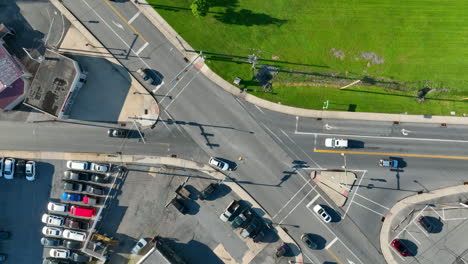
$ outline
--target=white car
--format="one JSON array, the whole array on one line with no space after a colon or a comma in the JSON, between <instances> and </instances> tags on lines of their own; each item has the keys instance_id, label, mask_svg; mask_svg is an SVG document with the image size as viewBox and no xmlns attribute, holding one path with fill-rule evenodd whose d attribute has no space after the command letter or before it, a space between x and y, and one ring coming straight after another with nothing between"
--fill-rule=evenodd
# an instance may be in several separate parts
<instances>
[{"instance_id":1,"label":"white car","mask_svg":"<svg viewBox=\"0 0 468 264\"><path fill-rule=\"evenodd\" d=\"M13 179L15 164L15 159L11 158L6 158L4 162L3 174L6 180L7 179Z\"/></svg>"},{"instance_id":2,"label":"white car","mask_svg":"<svg viewBox=\"0 0 468 264\"><path fill-rule=\"evenodd\" d=\"M328 138L326 138L325 141L325 145L326 147L337 148L347 148L348 146L348 140L344 139Z\"/></svg>"},{"instance_id":3,"label":"white car","mask_svg":"<svg viewBox=\"0 0 468 264\"><path fill-rule=\"evenodd\" d=\"M69 160L71 161L67 161L66 166L67 164L67 168L77 170L88 170L89 168L89 163L85 161L73 161Z\"/></svg>"},{"instance_id":4,"label":"white car","mask_svg":"<svg viewBox=\"0 0 468 264\"><path fill-rule=\"evenodd\" d=\"M68 229L65 229L63 232L63 238L69 239L72 240L81 241L85 241L86 237L86 233L72 230Z\"/></svg>"},{"instance_id":5,"label":"white car","mask_svg":"<svg viewBox=\"0 0 468 264\"><path fill-rule=\"evenodd\" d=\"M61 228L52 227L45 226L42 230L43 235L48 236L61 236L63 231L62 230Z\"/></svg>"},{"instance_id":6,"label":"white car","mask_svg":"<svg viewBox=\"0 0 468 264\"><path fill-rule=\"evenodd\" d=\"M91 163L91 170L99 172L107 172L109 169L110 168L106 165L94 163Z\"/></svg>"},{"instance_id":7,"label":"white car","mask_svg":"<svg viewBox=\"0 0 468 264\"><path fill-rule=\"evenodd\" d=\"M28 161L27 160L25 169L26 179L29 181L34 181L35 179L35 175L36 171L35 162L33 161Z\"/></svg>"},{"instance_id":8,"label":"white car","mask_svg":"<svg viewBox=\"0 0 468 264\"><path fill-rule=\"evenodd\" d=\"M54 212L66 212L67 210L67 204L58 203L50 202L49 202L47 206L48 210Z\"/></svg>"},{"instance_id":9,"label":"white car","mask_svg":"<svg viewBox=\"0 0 468 264\"><path fill-rule=\"evenodd\" d=\"M50 257L62 259L68 259L70 256L70 250L63 249L51 248L49 252Z\"/></svg>"},{"instance_id":10,"label":"white car","mask_svg":"<svg viewBox=\"0 0 468 264\"><path fill-rule=\"evenodd\" d=\"M381 159L379 162L379 166L384 167L389 167L398 168L398 160L388 159Z\"/></svg>"},{"instance_id":11,"label":"white car","mask_svg":"<svg viewBox=\"0 0 468 264\"><path fill-rule=\"evenodd\" d=\"M331 222L331 217L324 209L321 205L318 204L313 207L313 211L319 215L322 219L324 222L329 223Z\"/></svg>"},{"instance_id":12,"label":"white car","mask_svg":"<svg viewBox=\"0 0 468 264\"><path fill-rule=\"evenodd\" d=\"M0 158L0 177L4 176L3 175L3 172L4 158Z\"/></svg>"},{"instance_id":13,"label":"white car","mask_svg":"<svg viewBox=\"0 0 468 264\"><path fill-rule=\"evenodd\" d=\"M51 215L47 214L43 214L42 218L42 222L49 225L60 226L64 224L65 220L65 218L61 216Z\"/></svg>"},{"instance_id":14,"label":"white car","mask_svg":"<svg viewBox=\"0 0 468 264\"><path fill-rule=\"evenodd\" d=\"M211 157L209 161L209 163L210 165L215 167L221 170L225 171L229 169L229 164L217 158Z\"/></svg>"},{"instance_id":15,"label":"white car","mask_svg":"<svg viewBox=\"0 0 468 264\"><path fill-rule=\"evenodd\" d=\"M132 247L131 253L134 254L138 254L141 249L145 246L146 246L147 242L145 238L141 238L133 248Z\"/></svg>"}]
</instances>

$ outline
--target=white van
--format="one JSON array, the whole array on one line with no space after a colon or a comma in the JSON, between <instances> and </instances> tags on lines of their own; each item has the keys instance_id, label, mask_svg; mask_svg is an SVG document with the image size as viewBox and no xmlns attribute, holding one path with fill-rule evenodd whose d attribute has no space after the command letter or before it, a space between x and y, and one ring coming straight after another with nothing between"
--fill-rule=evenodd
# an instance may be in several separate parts
<instances>
[{"instance_id":1,"label":"white van","mask_svg":"<svg viewBox=\"0 0 468 264\"><path fill-rule=\"evenodd\" d=\"M67 164L67 168L77 170L88 170L89 168L89 163L85 161L68 161Z\"/></svg>"},{"instance_id":2,"label":"white van","mask_svg":"<svg viewBox=\"0 0 468 264\"><path fill-rule=\"evenodd\" d=\"M72 230L68 229L65 229L63 232L63 238L79 241L85 241L86 237L86 233Z\"/></svg>"}]
</instances>

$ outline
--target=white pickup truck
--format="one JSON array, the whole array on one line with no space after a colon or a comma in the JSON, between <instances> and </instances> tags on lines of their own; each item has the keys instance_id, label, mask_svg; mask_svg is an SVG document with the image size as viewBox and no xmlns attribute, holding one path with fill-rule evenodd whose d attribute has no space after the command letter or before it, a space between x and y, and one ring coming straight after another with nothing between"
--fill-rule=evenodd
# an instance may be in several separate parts
<instances>
[{"instance_id":1,"label":"white pickup truck","mask_svg":"<svg viewBox=\"0 0 468 264\"><path fill-rule=\"evenodd\" d=\"M347 148L348 146L348 140L344 139L328 138L326 138L325 141L325 145L326 147L337 148Z\"/></svg>"}]
</instances>

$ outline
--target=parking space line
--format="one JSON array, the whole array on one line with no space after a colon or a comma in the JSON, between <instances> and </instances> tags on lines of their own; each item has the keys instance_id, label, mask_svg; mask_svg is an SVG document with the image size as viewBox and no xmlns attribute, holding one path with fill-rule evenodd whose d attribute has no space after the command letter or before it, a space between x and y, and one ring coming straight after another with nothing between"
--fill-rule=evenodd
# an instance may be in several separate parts
<instances>
[{"instance_id":1,"label":"parking space line","mask_svg":"<svg viewBox=\"0 0 468 264\"><path fill-rule=\"evenodd\" d=\"M325 248L325 249L329 249L338 239L338 237L335 237Z\"/></svg>"},{"instance_id":2,"label":"parking space line","mask_svg":"<svg viewBox=\"0 0 468 264\"><path fill-rule=\"evenodd\" d=\"M287 205L301 192L304 187L308 186L308 184L310 181L310 180L300 188L287 202L272 218L272 219L276 218ZM312 189L312 190L315 189L316 186L315 185Z\"/></svg>"},{"instance_id":3,"label":"parking space line","mask_svg":"<svg viewBox=\"0 0 468 264\"><path fill-rule=\"evenodd\" d=\"M381 216L385 216L385 215L375 211L357 202L353 201L352 203L356 204L368 210L377 214Z\"/></svg>"},{"instance_id":4,"label":"parking space line","mask_svg":"<svg viewBox=\"0 0 468 264\"><path fill-rule=\"evenodd\" d=\"M433 207L430 208L442 219L445 220L445 217L441 216L436 210L435 211Z\"/></svg>"},{"instance_id":5,"label":"parking space line","mask_svg":"<svg viewBox=\"0 0 468 264\"><path fill-rule=\"evenodd\" d=\"M425 230L418 224L415 223L415 224L418 228L419 229L423 232L421 233L424 233L426 237L430 237L429 236Z\"/></svg>"},{"instance_id":6,"label":"parking space line","mask_svg":"<svg viewBox=\"0 0 468 264\"><path fill-rule=\"evenodd\" d=\"M374 201L372 201L372 200L365 197L364 196L357 193L355 194L362 198L377 205L382 207L388 210L390 210L389 208L382 205Z\"/></svg>"},{"instance_id":7,"label":"parking space line","mask_svg":"<svg viewBox=\"0 0 468 264\"><path fill-rule=\"evenodd\" d=\"M392 240L399 237L402 232L404 232L409 225L413 224L413 221L412 221L406 225ZM427 204L421 211L421 212L416 215L415 219L421 215L428 206ZM390 246L390 242L388 245Z\"/></svg>"},{"instance_id":8,"label":"parking space line","mask_svg":"<svg viewBox=\"0 0 468 264\"><path fill-rule=\"evenodd\" d=\"M354 202L355 195L356 195L358 191L360 186L361 186L361 183L365 176L366 172L364 172L359 182L355 191L354 192L350 202L347 209L346 210L344 216L341 218L343 219L345 218L348 212L350 207L351 207L353 200Z\"/></svg>"},{"instance_id":9,"label":"parking space line","mask_svg":"<svg viewBox=\"0 0 468 264\"><path fill-rule=\"evenodd\" d=\"M314 203L320 196L320 194L317 194L306 206L307 208L311 207L309 206Z\"/></svg>"},{"instance_id":10,"label":"parking space line","mask_svg":"<svg viewBox=\"0 0 468 264\"><path fill-rule=\"evenodd\" d=\"M340 264L344 264L330 249L326 249L327 252Z\"/></svg>"},{"instance_id":11,"label":"parking space line","mask_svg":"<svg viewBox=\"0 0 468 264\"><path fill-rule=\"evenodd\" d=\"M407 231L407 232L417 243L421 245L421 243L412 235L410 231Z\"/></svg>"},{"instance_id":12,"label":"parking space line","mask_svg":"<svg viewBox=\"0 0 468 264\"><path fill-rule=\"evenodd\" d=\"M394 253L398 256L399 256L402 261L405 261L405 259L400 255L396 249L391 246L389 245L391 244L387 245L390 247L392 251L394 251Z\"/></svg>"},{"instance_id":13,"label":"parking space line","mask_svg":"<svg viewBox=\"0 0 468 264\"><path fill-rule=\"evenodd\" d=\"M130 25L141 13L141 11L138 11L128 22Z\"/></svg>"},{"instance_id":14,"label":"parking space line","mask_svg":"<svg viewBox=\"0 0 468 264\"><path fill-rule=\"evenodd\" d=\"M314 192L314 189L311 189L299 202L283 219L279 222L279 225L294 211L308 196L313 190Z\"/></svg>"},{"instance_id":15,"label":"parking space line","mask_svg":"<svg viewBox=\"0 0 468 264\"><path fill-rule=\"evenodd\" d=\"M139 50L134 53L137 55L139 55L149 44L149 42L146 42Z\"/></svg>"}]
</instances>

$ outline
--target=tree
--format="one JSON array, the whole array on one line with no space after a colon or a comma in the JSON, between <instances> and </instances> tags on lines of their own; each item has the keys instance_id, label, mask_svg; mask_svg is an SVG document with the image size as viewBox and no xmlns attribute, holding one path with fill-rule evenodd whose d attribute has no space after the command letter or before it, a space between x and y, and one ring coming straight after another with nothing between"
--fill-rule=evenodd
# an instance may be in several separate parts
<instances>
[{"instance_id":1,"label":"tree","mask_svg":"<svg viewBox=\"0 0 468 264\"><path fill-rule=\"evenodd\" d=\"M208 12L209 6L208 1L206 0L194 0L191 5L192 12L195 17L199 17L206 16Z\"/></svg>"}]
</instances>

